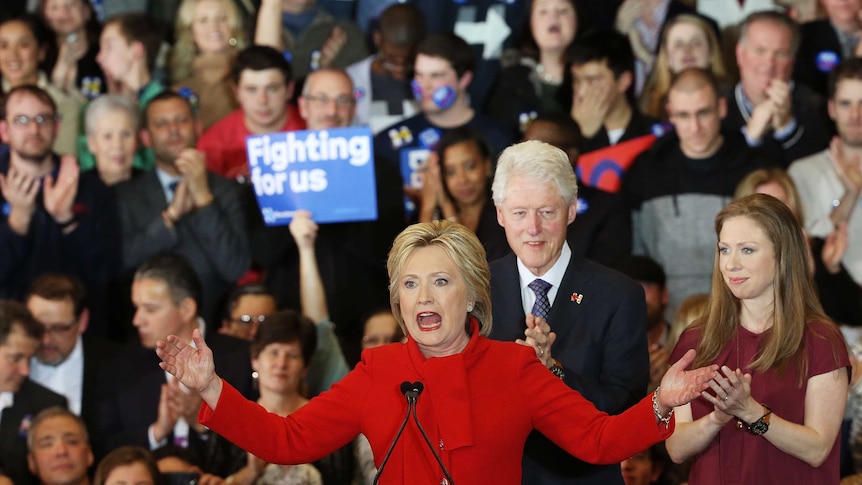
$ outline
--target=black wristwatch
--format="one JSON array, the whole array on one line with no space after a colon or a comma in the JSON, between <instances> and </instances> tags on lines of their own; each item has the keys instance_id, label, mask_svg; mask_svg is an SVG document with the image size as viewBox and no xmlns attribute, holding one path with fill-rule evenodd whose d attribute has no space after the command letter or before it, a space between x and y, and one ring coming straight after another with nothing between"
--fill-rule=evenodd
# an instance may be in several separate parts
<instances>
[{"instance_id":1,"label":"black wristwatch","mask_svg":"<svg viewBox=\"0 0 862 485\"><path fill-rule=\"evenodd\" d=\"M760 404L766 409L766 413L756 421L750 424L746 424L746 430L753 435L760 436L767 432L769 428L769 419L772 412L771 408L764 404Z\"/></svg>"},{"instance_id":2,"label":"black wristwatch","mask_svg":"<svg viewBox=\"0 0 862 485\"><path fill-rule=\"evenodd\" d=\"M554 375L561 379L565 379L565 373L564 369L560 363L555 359L553 359L553 365L549 369Z\"/></svg>"}]
</instances>

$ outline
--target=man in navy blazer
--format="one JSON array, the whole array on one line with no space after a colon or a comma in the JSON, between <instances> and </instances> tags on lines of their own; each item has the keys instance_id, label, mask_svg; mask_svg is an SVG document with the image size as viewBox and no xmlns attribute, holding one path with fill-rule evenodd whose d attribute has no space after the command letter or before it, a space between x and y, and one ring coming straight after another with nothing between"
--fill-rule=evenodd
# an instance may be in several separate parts
<instances>
[{"instance_id":1,"label":"man in navy blazer","mask_svg":"<svg viewBox=\"0 0 862 485\"><path fill-rule=\"evenodd\" d=\"M208 324L198 315L198 304L202 290L193 267L181 256L167 254L154 257L144 262L135 273L132 289L132 301L136 309L133 324L138 331L140 344L131 346L124 355L110 366L116 388L112 394L103 398L101 421L108 446L133 445L153 450L167 444L173 444L194 449L202 457L205 446L206 430L197 420L197 413L201 403L200 397L184 388L159 367L159 360L154 350L157 342L172 334L190 340L194 328L201 331L209 347L219 354L215 362L224 378L249 398L253 398L251 361L248 342L218 333L217 323Z\"/></svg>"},{"instance_id":2,"label":"man in navy blazer","mask_svg":"<svg viewBox=\"0 0 862 485\"><path fill-rule=\"evenodd\" d=\"M602 410L611 414L618 413L640 400L647 391L649 368L647 343L644 325L646 310L641 286L621 274L574 254L566 241L567 227L577 216L577 182L565 152L543 142L529 141L508 147L499 158L492 189L499 222L504 228L513 253L491 264L491 290L494 324L491 338L534 345L539 358L558 376ZM535 431L526 443L523 465L523 484L623 484L618 466L593 466L575 459Z\"/></svg>"}]
</instances>

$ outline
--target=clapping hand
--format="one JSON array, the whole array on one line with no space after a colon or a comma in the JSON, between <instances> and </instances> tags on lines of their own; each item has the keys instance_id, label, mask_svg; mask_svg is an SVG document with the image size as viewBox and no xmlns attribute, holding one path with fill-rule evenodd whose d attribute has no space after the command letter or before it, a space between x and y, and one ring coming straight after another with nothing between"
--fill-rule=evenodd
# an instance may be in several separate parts
<instances>
[{"instance_id":1,"label":"clapping hand","mask_svg":"<svg viewBox=\"0 0 862 485\"><path fill-rule=\"evenodd\" d=\"M11 165L6 175L0 173L0 191L10 208L8 219L9 228L21 236L27 234L32 216L36 208L35 200L40 187L39 179L20 171Z\"/></svg>"},{"instance_id":2,"label":"clapping hand","mask_svg":"<svg viewBox=\"0 0 862 485\"><path fill-rule=\"evenodd\" d=\"M553 363L553 359L551 355L551 348L556 338L556 333L551 331L550 326L543 318L527 314L526 319L525 339L517 339L516 343L523 345L534 347L537 356L545 366L550 368Z\"/></svg>"},{"instance_id":3,"label":"clapping hand","mask_svg":"<svg viewBox=\"0 0 862 485\"><path fill-rule=\"evenodd\" d=\"M61 158L60 166L56 180L50 174L45 176L43 184L43 196L45 209L58 224L65 224L74 218L73 206L77 193L80 170L77 160L74 156L66 155Z\"/></svg>"},{"instance_id":4,"label":"clapping hand","mask_svg":"<svg viewBox=\"0 0 862 485\"><path fill-rule=\"evenodd\" d=\"M716 410L730 416L734 416L747 422L752 422L751 416L762 416L762 405L756 402L751 395L751 375L744 373L739 369L733 370L723 365L721 369L709 383L712 392L702 392L702 397L713 404Z\"/></svg>"}]
</instances>

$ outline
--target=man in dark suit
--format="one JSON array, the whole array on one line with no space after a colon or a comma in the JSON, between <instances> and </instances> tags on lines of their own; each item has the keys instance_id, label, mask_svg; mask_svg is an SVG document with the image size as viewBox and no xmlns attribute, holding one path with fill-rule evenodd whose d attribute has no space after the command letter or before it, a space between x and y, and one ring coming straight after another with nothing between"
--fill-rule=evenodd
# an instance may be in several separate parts
<instances>
[{"instance_id":1,"label":"man in dark suit","mask_svg":"<svg viewBox=\"0 0 862 485\"><path fill-rule=\"evenodd\" d=\"M529 141L507 148L499 158L492 189L499 222L504 228L513 253L491 264L491 291L494 325L491 338L534 345L539 358L559 377L606 413L618 413L637 402L647 391L649 367L644 321L646 313L643 291L639 285L622 275L574 254L566 241L566 228L577 216L577 183L565 152L542 142ZM523 484L623 484L618 466L593 466L575 459L535 432L526 442L523 466Z\"/></svg>"},{"instance_id":2,"label":"man in dark suit","mask_svg":"<svg viewBox=\"0 0 862 485\"><path fill-rule=\"evenodd\" d=\"M30 359L36 351L43 331L24 306L14 301L0 300L0 473L7 475L16 485L35 483L35 479L28 470L27 457L27 432L35 415L44 409L54 406L67 407L65 398L29 380Z\"/></svg>"},{"instance_id":3,"label":"man in dark suit","mask_svg":"<svg viewBox=\"0 0 862 485\"><path fill-rule=\"evenodd\" d=\"M32 282L24 303L44 332L39 346L31 361L30 379L67 398L71 411L82 418L93 441L93 450L98 458L105 452L102 440L97 431L99 417L97 403L102 393L112 391L112 383L105 383L103 363L116 357L118 350L116 344L85 333L89 324L89 310L84 306L85 290L78 281L68 276L57 274L44 274Z\"/></svg>"},{"instance_id":4,"label":"man in dark suit","mask_svg":"<svg viewBox=\"0 0 862 485\"><path fill-rule=\"evenodd\" d=\"M179 254L189 260L203 284L203 298L198 301L200 314L212 322L217 322L219 301L250 266L251 256L238 187L221 177L206 170L205 154L195 148L199 129L189 102L174 92L168 91L153 98L145 109L142 141L153 149L156 160L155 170L117 187L118 200L123 238L123 253L124 269L131 271L151 256L168 252Z\"/></svg>"},{"instance_id":5,"label":"man in dark suit","mask_svg":"<svg viewBox=\"0 0 862 485\"><path fill-rule=\"evenodd\" d=\"M200 329L208 345L217 353L216 364L224 378L248 397L253 397L249 348L247 342L218 333L216 324L207 328L206 322L197 315L201 292L201 285L190 263L177 255L160 255L144 262L135 273L132 289L132 301L137 310L133 321L140 338L140 344L131 346L121 359L111 366L116 388L112 394L104 397L101 419L109 445L129 444L155 449L169 443L201 450L205 443L201 438L206 429L197 422L197 413L202 401L198 395L190 392L158 367L159 360L154 351L156 342L172 334L191 341L193 329Z\"/></svg>"},{"instance_id":6,"label":"man in dark suit","mask_svg":"<svg viewBox=\"0 0 862 485\"><path fill-rule=\"evenodd\" d=\"M842 60L859 56L859 37L862 32L862 26L858 14L862 4L859 0L846 1L842 0L820 0L828 18L815 20L802 24L800 28L801 38L793 75L795 81L805 84L824 97L828 96L828 83L830 74Z\"/></svg>"}]
</instances>

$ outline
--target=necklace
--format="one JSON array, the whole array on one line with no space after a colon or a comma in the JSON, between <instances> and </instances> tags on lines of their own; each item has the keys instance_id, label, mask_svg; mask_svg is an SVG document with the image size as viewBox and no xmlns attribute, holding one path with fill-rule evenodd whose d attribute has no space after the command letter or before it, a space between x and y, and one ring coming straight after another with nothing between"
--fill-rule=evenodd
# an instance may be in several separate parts
<instances>
[{"instance_id":1,"label":"necklace","mask_svg":"<svg viewBox=\"0 0 862 485\"><path fill-rule=\"evenodd\" d=\"M546 72L543 66L539 63L536 63L535 71L542 81L547 84L556 85L560 85L563 80L561 76L555 76L551 74Z\"/></svg>"}]
</instances>

